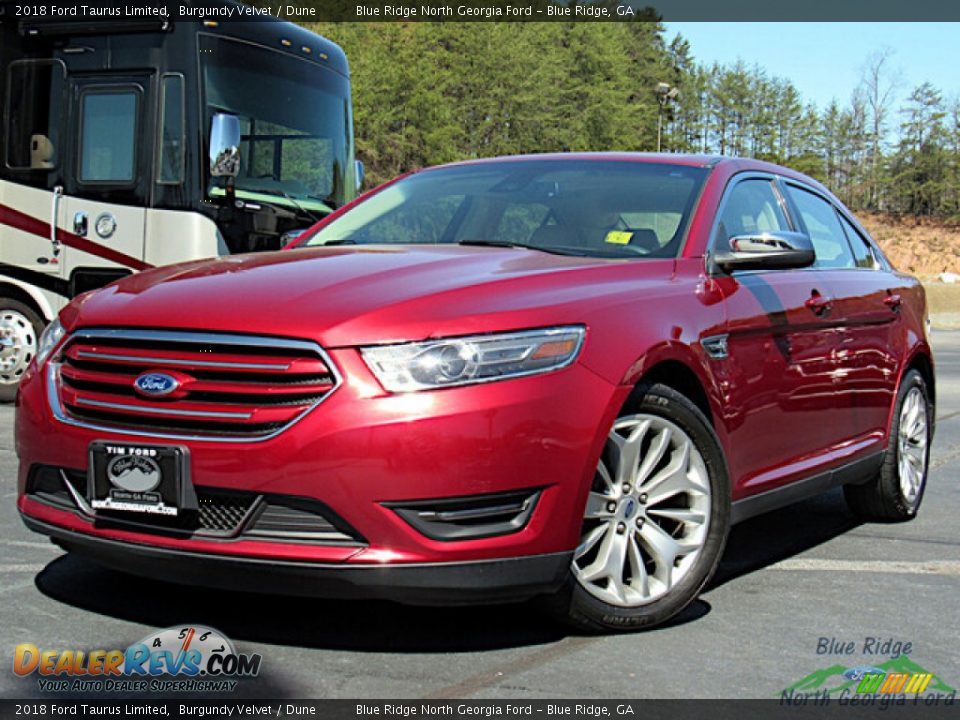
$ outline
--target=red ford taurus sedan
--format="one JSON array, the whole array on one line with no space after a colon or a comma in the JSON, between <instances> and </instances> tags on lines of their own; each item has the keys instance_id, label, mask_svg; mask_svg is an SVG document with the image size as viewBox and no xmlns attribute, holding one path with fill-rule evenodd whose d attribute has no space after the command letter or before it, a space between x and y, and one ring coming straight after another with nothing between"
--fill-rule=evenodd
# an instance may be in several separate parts
<instances>
[{"instance_id":1,"label":"red ford taurus sedan","mask_svg":"<svg viewBox=\"0 0 960 720\"><path fill-rule=\"evenodd\" d=\"M226 257L143 272L73 301L44 335L37 359L22 383L17 418L20 511L26 524L71 551L119 569L176 582L336 597L371 596L415 603L507 601L542 595L571 622L590 629L636 628L663 622L691 602L712 575L732 523L841 484L854 513L881 521L913 518L924 493L933 425L934 379L923 289L914 278L897 272L847 209L818 182L781 167L749 160L688 156L589 154L511 157L443 166L405 176L324 220L286 253Z\"/></svg>"}]
</instances>

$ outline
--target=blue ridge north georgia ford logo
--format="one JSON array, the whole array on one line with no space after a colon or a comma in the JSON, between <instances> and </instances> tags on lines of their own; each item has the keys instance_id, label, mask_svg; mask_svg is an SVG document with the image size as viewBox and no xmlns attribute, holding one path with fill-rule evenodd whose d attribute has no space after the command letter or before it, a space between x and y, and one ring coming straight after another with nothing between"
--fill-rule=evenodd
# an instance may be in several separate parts
<instances>
[{"instance_id":1,"label":"blue ridge north georgia ford logo","mask_svg":"<svg viewBox=\"0 0 960 720\"><path fill-rule=\"evenodd\" d=\"M135 389L142 394L153 397L160 397L168 395L178 389L180 382L175 378L165 373L159 372L147 372L137 377L134 382Z\"/></svg>"}]
</instances>

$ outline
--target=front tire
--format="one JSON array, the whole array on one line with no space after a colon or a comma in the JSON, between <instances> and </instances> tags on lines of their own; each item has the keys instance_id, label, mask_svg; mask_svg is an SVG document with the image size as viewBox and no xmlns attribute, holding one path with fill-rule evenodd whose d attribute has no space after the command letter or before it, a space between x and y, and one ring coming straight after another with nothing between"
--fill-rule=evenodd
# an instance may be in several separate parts
<instances>
[{"instance_id":1,"label":"front tire","mask_svg":"<svg viewBox=\"0 0 960 720\"><path fill-rule=\"evenodd\" d=\"M711 424L690 400L663 384L638 388L610 431L586 505L581 535L565 586L550 602L555 613L572 626L592 632L646 628L665 622L691 603L711 577L719 561L728 534L730 519L730 488L724 458Z\"/></svg>"},{"instance_id":2,"label":"front tire","mask_svg":"<svg viewBox=\"0 0 960 720\"><path fill-rule=\"evenodd\" d=\"M903 378L897 397L883 463L879 475L865 484L844 486L844 491L848 506L858 516L868 521L899 522L910 520L915 517L923 497L928 474L931 438L934 421L928 388L921 374L911 369Z\"/></svg>"}]
</instances>

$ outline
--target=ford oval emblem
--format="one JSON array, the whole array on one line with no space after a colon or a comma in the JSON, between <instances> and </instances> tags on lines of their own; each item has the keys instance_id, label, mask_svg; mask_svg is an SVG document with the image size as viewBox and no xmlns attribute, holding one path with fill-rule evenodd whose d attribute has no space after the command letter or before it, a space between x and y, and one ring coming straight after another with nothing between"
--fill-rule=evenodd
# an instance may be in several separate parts
<instances>
[{"instance_id":1,"label":"ford oval emblem","mask_svg":"<svg viewBox=\"0 0 960 720\"><path fill-rule=\"evenodd\" d=\"M159 372L149 372L139 375L134 382L135 389L141 394L152 397L161 397L166 396L174 392L180 386L180 382L175 378L165 373Z\"/></svg>"}]
</instances>

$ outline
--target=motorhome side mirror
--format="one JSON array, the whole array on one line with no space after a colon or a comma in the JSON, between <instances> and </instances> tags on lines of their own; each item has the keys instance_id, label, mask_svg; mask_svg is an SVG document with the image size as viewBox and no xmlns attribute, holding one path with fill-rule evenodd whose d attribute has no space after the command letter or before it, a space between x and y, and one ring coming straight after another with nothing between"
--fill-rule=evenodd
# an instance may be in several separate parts
<instances>
[{"instance_id":1,"label":"motorhome side mirror","mask_svg":"<svg viewBox=\"0 0 960 720\"><path fill-rule=\"evenodd\" d=\"M356 189L358 192L361 188L365 177L365 167L363 162L357 159L355 162Z\"/></svg>"},{"instance_id":2,"label":"motorhome side mirror","mask_svg":"<svg viewBox=\"0 0 960 720\"><path fill-rule=\"evenodd\" d=\"M222 113L213 114L210 133L209 156L211 177L236 177L240 170L240 147L241 135L239 118L234 115Z\"/></svg>"},{"instance_id":3,"label":"motorhome side mirror","mask_svg":"<svg viewBox=\"0 0 960 720\"><path fill-rule=\"evenodd\" d=\"M725 271L746 270L787 269L803 268L812 265L815 260L815 252L810 238L805 233L781 231L766 231L730 237L728 249L718 249L714 256L714 263Z\"/></svg>"}]
</instances>

